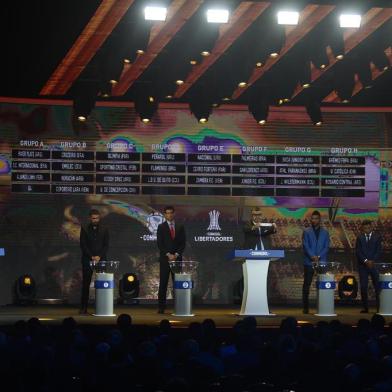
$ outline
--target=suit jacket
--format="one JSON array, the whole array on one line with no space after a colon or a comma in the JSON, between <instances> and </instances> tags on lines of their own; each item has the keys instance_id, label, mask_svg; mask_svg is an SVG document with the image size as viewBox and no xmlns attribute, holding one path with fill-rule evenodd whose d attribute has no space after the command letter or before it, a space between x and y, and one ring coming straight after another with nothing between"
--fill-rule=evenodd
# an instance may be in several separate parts
<instances>
[{"instance_id":1,"label":"suit jacket","mask_svg":"<svg viewBox=\"0 0 392 392\"><path fill-rule=\"evenodd\" d=\"M178 254L177 260L181 260L186 244L186 238L184 226L177 223L175 223L175 237L173 240L171 237L169 226L167 222L165 221L158 226L157 233L157 243L160 253L160 262L164 262L168 260L166 253Z\"/></svg>"},{"instance_id":2,"label":"suit jacket","mask_svg":"<svg viewBox=\"0 0 392 392\"><path fill-rule=\"evenodd\" d=\"M255 249L257 244L258 249L260 246L260 238L263 243L264 249L271 249L271 240L269 237L270 235L275 233L274 227L260 227L260 230L256 229L252 230L253 224L251 221L246 223L243 227L244 237L244 242L243 249Z\"/></svg>"},{"instance_id":3,"label":"suit jacket","mask_svg":"<svg viewBox=\"0 0 392 392\"><path fill-rule=\"evenodd\" d=\"M303 231L303 241L304 261L304 265L312 266L312 256L320 256L320 261L327 262L327 256L329 249L330 243L330 239L329 234L327 230L321 227L318 238L316 238L316 235L312 227L310 227Z\"/></svg>"},{"instance_id":4,"label":"suit jacket","mask_svg":"<svg viewBox=\"0 0 392 392\"><path fill-rule=\"evenodd\" d=\"M109 246L109 234L108 229L100 225L94 230L91 224L87 226L81 228L80 237L80 245L82 252L82 263L89 265L92 256L100 256L101 260L107 260L107 253Z\"/></svg>"},{"instance_id":5,"label":"suit jacket","mask_svg":"<svg viewBox=\"0 0 392 392\"><path fill-rule=\"evenodd\" d=\"M365 234L361 234L357 237L356 242L356 254L357 260L359 265L363 265L365 260L372 260L376 262L380 261L382 253L382 240L381 235L375 232L372 232L371 236L368 242L366 242L366 238Z\"/></svg>"}]
</instances>

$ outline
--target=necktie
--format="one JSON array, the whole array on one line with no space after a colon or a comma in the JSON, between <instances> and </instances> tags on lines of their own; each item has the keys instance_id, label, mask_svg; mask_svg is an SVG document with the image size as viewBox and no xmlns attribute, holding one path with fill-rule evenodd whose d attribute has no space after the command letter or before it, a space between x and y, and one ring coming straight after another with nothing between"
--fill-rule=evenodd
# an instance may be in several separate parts
<instances>
[{"instance_id":1,"label":"necktie","mask_svg":"<svg viewBox=\"0 0 392 392\"><path fill-rule=\"evenodd\" d=\"M173 240L175 237L175 230L174 225L171 224L169 227L170 227L170 231L171 239Z\"/></svg>"},{"instance_id":2,"label":"necktie","mask_svg":"<svg viewBox=\"0 0 392 392\"><path fill-rule=\"evenodd\" d=\"M370 239L369 234L366 234L366 242L368 243Z\"/></svg>"}]
</instances>

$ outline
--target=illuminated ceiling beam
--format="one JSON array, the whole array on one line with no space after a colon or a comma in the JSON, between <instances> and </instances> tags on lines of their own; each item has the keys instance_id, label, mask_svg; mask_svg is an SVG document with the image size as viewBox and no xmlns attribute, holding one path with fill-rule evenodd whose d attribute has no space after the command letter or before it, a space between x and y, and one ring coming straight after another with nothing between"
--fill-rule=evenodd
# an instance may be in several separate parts
<instances>
[{"instance_id":1,"label":"illuminated ceiling beam","mask_svg":"<svg viewBox=\"0 0 392 392\"><path fill-rule=\"evenodd\" d=\"M53 73L40 92L41 95L63 95L67 93L70 88L114 29L135 0L103 0L88 23L71 48Z\"/></svg>"},{"instance_id":2,"label":"illuminated ceiling beam","mask_svg":"<svg viewBox=\"0 0 392 392\"><path fill-rule=\"evenodd\" d=\"M175 98L181 98L192 86L221 56L237 39L270 5L270 3L263 2L257 3L251 2L247 2L242 2L235 10L228 23L221 26L219 32L219 36L211 53L208 57L205 57L201 63L193 67L192 70L182 85L178 87L174 95Z\"/></svg>"},{"instance_id":3,"label":"illuminated ceiling beam","mask_svg":"<svg viewBox=\"0 0 392 392\"><path fill-rule=\"evenodd\" d=\"M299 23L296 27L288 26L286 28L286 38L285 43L280 52L279 56L275 58L268 58L263 67L255 68L246 86L245 87L237 88L234 92L232 98L236 99L242 94L283 58L286 53L291 49L312 30L327 16L334 10L335 6L329 6L307 5L300 14Z\"/></svg>"},{"instance_id":4,"label":"illuminated ceiling beam","mask_svg":"<svg viewBox=\"0 0 392 392\"><path fill-rule=\"evenodd\" d=\"M372 8L363 16L361 26L359 29L349 29L344 32L344 41L345 55L347 54L356 47L392 17L392 8ZM329 63L327 67L323 69L318 69L311 63L311 83L315 82L337 63L339 60L329 54ZM304 88L300 85L298 85L291 98L293 99L301 93L303 92Z\"/></svg>"},{"instance_id":5,"label":"illuminated ceiling beam","mask_svg":"<svg viewBox=\"0 0 392 392\"><path fill-rule=\"evenodd\" d=\"M133 84L155 59L176 34L198 9L203 2L203 0L174 0L169 7L166 21L160 23L151 31L152 37L146 51L144 54L138 56L134 63L125 67L118 84L113 87L112 92L112 96L119 96L124 95Z\"/></svg>"},{"instance_id":6,"label":"illuminated ceiling beam","mask_svg":"<svg viewBox=\"0 0 392 392\"><path fill-rule=\"evenodd\" d=\"M373 63L370 63L371 73L371 77L372 83L381 76L391 67L392 63L392 48L390 47L384 51L388 59L389 63L389 67L380 71ZM366 88L362 83L359 78L357 74L355 76L355 84L353 90L352 97L356 95ZM324 98L323 102L330 103L340 103L341 100L334 89L329 95Z\"/></svg>"}]
</instances>

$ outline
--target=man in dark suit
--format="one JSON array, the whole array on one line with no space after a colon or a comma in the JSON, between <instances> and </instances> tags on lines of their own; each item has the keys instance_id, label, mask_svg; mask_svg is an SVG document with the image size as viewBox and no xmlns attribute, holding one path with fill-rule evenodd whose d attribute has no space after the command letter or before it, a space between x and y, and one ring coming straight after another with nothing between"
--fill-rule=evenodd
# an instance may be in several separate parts
<instances>
[{"instance_id":1,"label":"man in dark suit","mask_svg":"<svg viewBox=\"0 0 392 392\"><path fill-rule=\"evenodd\" d=\"M362 224L362 234L359 235L356 240L356 253L358 264L358 268L360 283L362 303L363 303L363 309L360 313L368 313L368 279L370 275L374 287L376 299L377 311L378 313L379 303L379 279L378 272L374 265L375 262L379 262L382 254L382 240L380 235L373 231L372 224L370 221L366 220Z\"/></svg>"},{"instance_id":2,"label":"man in dark suit","mask_svg":"<svg viewBox=\"0 0 392 392\"><path fill-rule=\"evenodd\" d=\"M89 289L93 272L89 262L93 261L95 263L107 259L107 253L109 246L109 233L107 228L103 227L100 223L100 214L98 210L92 209L89 214L90 223L85 227L81 227L80 238L80 245L82 252L82 256L81 260L82 264L82 286L81 305L79 313L82 314L87 314L88 301L89 297Z\"/></svg>"},{"instance_id":3,"label":"man in dark suit","mask_svg":"<svg viewBox=\"0 0 392 392\"><path fill-rule=\"evenodd\" d=\"M330 239L328 231L320 226L321 224L321 216L319 211L314 211L311 216L311 227L304 230L302 239L304 255L304 271L303 294L303 314L309 314L309 293L314 273L313 264L311 263L318 263L327 262L327 256L330 244Z\"/></svg>"},{"instance_id":4,"label":"man in dark suit","mask_svg":"<svg viewBox=\"0 0 392 392\"><path fill-rule=\"evenodd\" d=\"M174 207L170 206L164 208L164 215L165 221L158 226L157 233L157 243L160 253L159 261L160 265L160 277L158 297L159 307L157 312L163 314L165 310L168 281L170 275L174 278L173 274L171 272L169 264L170 261L181 261L186 244L186 238L184 226L181 225L175 222L175 212Z\"/></svg>"},{"instance_id":5,"label":"man in dark suit","mask_svg":"<svg viewBox=\"0 0 392 392\"><path fill-rule=\"evenodd\" d=\"M272 234L276 233L276 223L262 223L262 210L258 207L253 208L251 213L252 215L251 220L245 224L243 228L244 236L244 243L243 248L246 249L258 250L271 249L271 241L269 237Z\"/></svg>"}]
</instances>

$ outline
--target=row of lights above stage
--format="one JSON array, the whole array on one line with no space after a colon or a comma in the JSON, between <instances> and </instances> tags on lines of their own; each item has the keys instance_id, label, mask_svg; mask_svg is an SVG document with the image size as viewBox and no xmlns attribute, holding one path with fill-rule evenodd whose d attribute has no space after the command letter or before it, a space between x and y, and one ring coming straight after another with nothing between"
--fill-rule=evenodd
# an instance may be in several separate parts
<instances>
[{"instance_id":1,"label":"row of lights above stage","mask_svg":"<svg viewBox=\"0 0 392 392\"><path fill-rule=\"evenodd\" d=\"M223 24L229 22L230 12L228 9L221 8L211 9L206 10L206 19L208 23L219 23ZM162 6L145 6L144 13L145 20L158 21L165 21L167 16L167 8ZM277 12L276 16L277 18L277 23L283 25L297 25L299 22L300 14L298 11L288 10L282 10ZM341 28L359 28L361 24L361 15L352 13L348 14L343 13L339 15L339 24Z\"/></svg>"},{"instance_id":2,"label":"row of lights above stage","mask_svg":"<svg viewBox=\"0 0 392 392\"><path fill-rule=\"evenodd\" d=\"M184 84L189 91L185 99L189 104L190 110L200 123L207 123L214 108L233 100L233 89L239 89L243 91L249 87L249 91L256 89L248 80L255 67L259 68L263 67L268 59L278 57L284 41L284 34L277 33L278 40L266 38L268 48L265 52L267 58L251 59L252 70L245 66L243 70L233 67L232 73L237 79L232 81L223 77L226 86L217 88L208 86L215 77L201 78L203 85L208 90L202 94L196 93L193 85L190 89L186 79L190 69L182 70L176 64L185 63L191 67L201 63L203 58L211 55L215 40L212 35L202 44L197 46L196 53L192 53L192 57L182 58L170 69L165 69L166 77L159 81L149 79L137 81L130 92L130 100L134 102L136 111L144 124L150 123L161 101L170 101L174 98L180 100L176 90ZM92 93L93 97L87 98L85 92L74 96L74 128L79 127L77 123L86 121L95 104L96 97L109 98L111 89L119 82L121 72L117 72L117 77L111 78L105 77L108 92L101 87L97 94ZM312 64L321 71L329 66L328 56L316 47L310 54L302 57L304 62L297 66L299 70L291 71L298 86L310 91L314 87L311 81L310 69ZM290 102L295 86L279 89L285 91L277 91L277 96L262 101L250 98L246 100L249 111L260 125L266 124L270 105L281 106ZM216 24L229 23L233 9L226 5L230 2L221 1L208 4L210 8L201 9L199 19L212 24L211 29ZM146 2L147 6L139 10L137 15L138 23L144 25L146 21L163 22L170 17L170 8L165 6L168 2L159 1L153 3ZM276 25L295 26L302 22L302 14L296 10L286 8L281 10L271 9L270 17L276 15ZM315 126L319 126L323 123L320 107L321 97L307 98L308 104L302 103L305 107L311 121ZM361 24L361 13L340 12L335 15L339 20L339 26L343 28L359 28ZM333 42L321 43L320 48L329 46L335 58L342 61L344 54L344 45L339 32L338 40ZM337 84L335 89L342 103L348 103L351 96L351 89L340 87L348 83L344 80ZM150 83L159 85L145 91L135 93L136 84L143 84ZM146 54L147 45L135 51L137 57ZM132 66L134 59L125 58L124 66ZM219 67L220 63L224 63L223 70L227 64L219 59L214 67ZM166 47L167 58L172 58L172 53ZM371 80L367 80L364 88L370 88ZM229 58L240 58L238 51ZM275 26L274 18L269 17L270 23ZM255 30L253 35L258 36L260 31ZM363 73L365 78L370 79L368 74ZM220 91L214 91L211 97L210 92L214 89ZM144 21L140 11L144 11ZM199 41L203 40L198 34ZM284 31L286 27L279 27ZM256 26L264 23L255 23ZM202 29L206 30L205 23ZM148 45L147 38L144 42ZM159 68L156 64L155 69Z\"/></svg>"}]
</instances>

